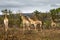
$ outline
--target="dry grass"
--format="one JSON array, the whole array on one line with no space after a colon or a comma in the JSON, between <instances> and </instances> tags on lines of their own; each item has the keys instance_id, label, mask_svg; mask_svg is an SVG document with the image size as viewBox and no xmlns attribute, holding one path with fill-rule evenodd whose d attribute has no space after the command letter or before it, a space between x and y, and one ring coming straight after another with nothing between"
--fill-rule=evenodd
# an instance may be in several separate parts
<instances>
[{"instance_id":1,"label":"dry grass","mask_svg":"<svg viewBox=\"0 0 60 40\"><path fill-rule=\"evenodd\" d=\"M0 40L60 40L60 30L51 30L53 29L49 30L43 30L38 32L33 30L26 30L24 31L20 28L9 28L7 32L4 31L4 28L1 27L0 30Z\"/></svg>"}]
</instances>

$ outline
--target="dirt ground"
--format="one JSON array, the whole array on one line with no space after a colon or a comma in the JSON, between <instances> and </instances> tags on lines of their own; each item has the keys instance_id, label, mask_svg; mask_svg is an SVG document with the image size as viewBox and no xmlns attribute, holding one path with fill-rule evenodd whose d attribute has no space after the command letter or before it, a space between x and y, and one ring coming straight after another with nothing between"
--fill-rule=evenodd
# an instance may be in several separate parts
<instances>
[{"instance_id":1,"label":"dirt ground","mask_svg":"<svg viewBox=\"0 0 60 40\"><path fill-rule=\"evenodd\" d=\"M7 33L2 26L0 29L0 40L60 40L60 30L56 30L48 29L50 30L45 29L41 31L31 30L27 30L23 31L21 28L17 28L13 27L14 28L8 28L8 29Z\"/></svg>"}]
</instances>

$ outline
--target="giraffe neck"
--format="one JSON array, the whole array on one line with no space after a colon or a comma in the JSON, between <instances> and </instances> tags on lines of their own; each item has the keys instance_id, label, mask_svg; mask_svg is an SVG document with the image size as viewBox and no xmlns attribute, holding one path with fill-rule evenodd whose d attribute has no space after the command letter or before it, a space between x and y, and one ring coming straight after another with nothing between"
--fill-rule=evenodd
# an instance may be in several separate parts
<instances>
[{"instance_id":1,"label":"giraffe neck","mask_svg":"<svg viewBox=\"0 0 60 40\"><path fill-rule=\"evenodd\" d=\"M33 21L33 20L29 18L28 17L29 21Z\"/></svg>"},{"instance_id":2,"label":"giraffe neck","mask_svg":"<svg viewBox=\"0 0 60 40\"><path fill-rule=\"evenodd\" d=\"M33 20L29 18L28 18L31 24L35 24L36 22Z\"/></svg>"},{"instance_id":3,"label":"giraffe neck","mask_svg":"<svg viewBox=\"0 0 60 40\"><path fill-rule=\"evenodd\" d=\"M26 20L23 15L22 17L21 15L22 20Z\"/></svg>"},{"instance_id":4,"label":"giraffe neck","mask_svg":"<svg viewBox=\"0 0 60 40\"><path fill-rule=\"evenodd\" d=\"M24 23L28 23L29 21L23 16L21 16L23 24Z\"/></svg>"},{"instance_id":5,"label":"giraffe neck","mask_svg":"<svg viewBox=\"0 0 60 40\"><path fill-rule=\"evenodd\" d=\"M4 19L8 19L6 15Z\"/></svg>"},{"instance_id":6,"label":"giraffe neck","mask_svg":"<svg viewBox=\"0 0 60 40\"><path fill-rule=\"evenodd\" d=\"M52 23L54 23L53 19L52 21L51 19Z\"/></svg>"}]
</instances>

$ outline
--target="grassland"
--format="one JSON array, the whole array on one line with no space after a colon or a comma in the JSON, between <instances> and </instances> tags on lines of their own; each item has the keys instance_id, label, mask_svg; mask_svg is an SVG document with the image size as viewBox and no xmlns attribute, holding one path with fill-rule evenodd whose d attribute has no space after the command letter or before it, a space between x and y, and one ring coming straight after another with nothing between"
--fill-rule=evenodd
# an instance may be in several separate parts
<instances>
[{"instance_id":1,"label":"grassland","mask_svg":"<svg viewBox=\"0 0 60 40\"><path fill-rule=\"evenodd\" d=\"M21 28L17 28L15 27L9 28L7 32L5 32L4 27L0 27L0 40L60 40L60 30L55 29L57 30L48 29L50 30L45 29L41 31L38 31L38 32L34 30L27 30L23 31Z\"/></svg>"}]
</instances>

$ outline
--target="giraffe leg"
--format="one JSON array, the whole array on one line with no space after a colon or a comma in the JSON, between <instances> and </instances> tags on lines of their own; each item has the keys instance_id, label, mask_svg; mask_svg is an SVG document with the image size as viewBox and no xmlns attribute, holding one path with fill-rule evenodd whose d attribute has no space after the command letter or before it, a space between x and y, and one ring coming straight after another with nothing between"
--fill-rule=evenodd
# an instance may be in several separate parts
<instances>
[{"instance_id":1,"label":"giraffe leg","mask_svg":"<svg viewBox=\"0 0 60 40\"><path fill-rule=\"evenodd\" d=\"M23 32L25 29L25 25L23 23Z\"/></svg>"},{"instance_id":2,"label":"giraffe leg","mask_svg":"<svg viewBox=\"0 0 60 40\"><path fill-rule=\"evenodd\" d=\"M42 25L40 23L40 29L42 33Z\"/></svg>"},{"instance_id":3,"label":"giraffe leg","mask_svg":"<svg viewBox=\"0 0 60 40\"><path fill-rule=\"evenodd\" d=\"M34 26L36 31L36 24Z\"/></svg>"},{"instance_id":4,"label":"giraffe leg","mask_svg":"<svg viewBox=\"0 0 60 40\"><path fill-rule=\"evenodd\" d=\"M9 30L8 29L8 25L5 25L5 31Z\"/></svg>"},{"instance_id":5,"label":"giraffe leg","mask_svg":"<svg viewBox=\"0 0 60 40\"><path fill-rule=\"evenodd\" d=\"M30 25L29 23L28 29L30 30Z\"/></svg>"}]
</instances>

